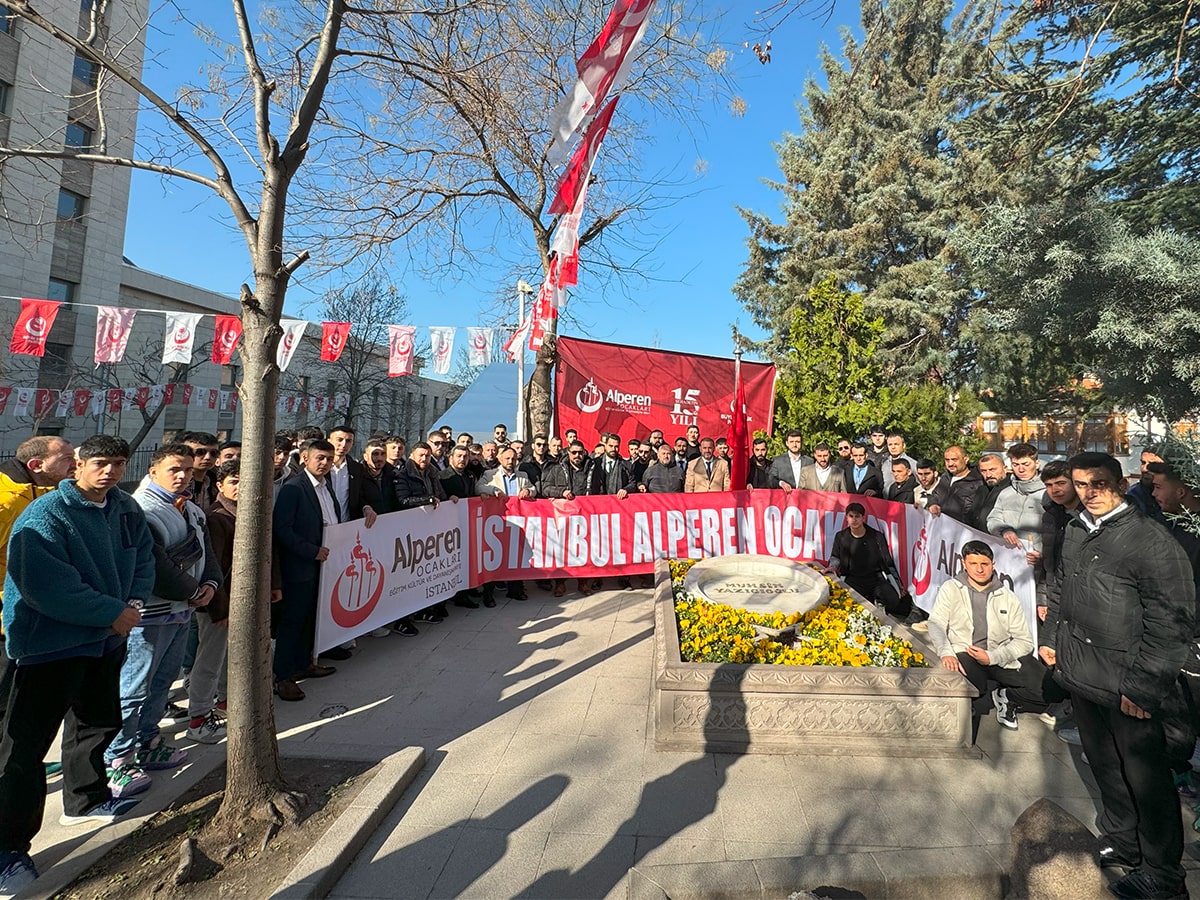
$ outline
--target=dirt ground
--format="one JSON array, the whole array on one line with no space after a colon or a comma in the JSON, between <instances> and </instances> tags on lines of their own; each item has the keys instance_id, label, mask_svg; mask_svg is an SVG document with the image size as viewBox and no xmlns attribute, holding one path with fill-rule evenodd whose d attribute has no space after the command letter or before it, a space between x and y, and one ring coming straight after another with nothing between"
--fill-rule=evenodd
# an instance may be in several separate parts
<instances>
[{"instance_id":1,"label":"dirt ground","mask_svg":"<svg viewBox=\"0 0 1200 900\"><path fill-rule=\"evenodd\" d=\"M203 828L215 815L221 803L225 780L224 765L212 772L162 812L156 814L91 867L57 897L72 900L156 898L265 898L273 894L278 883L321 837L339 814L350 804L377 767L368 762L319 759L285 759L281 762L289 788L306 794L309 798L298 825L281 827L263 851L262 844L268 828L265 822L248 822L246 831L231 840L228 834L209 834ZM175 884L180 861L180 845L188 837L195 839L191 876L185 883Z\"/></svg>"}]
</instances>

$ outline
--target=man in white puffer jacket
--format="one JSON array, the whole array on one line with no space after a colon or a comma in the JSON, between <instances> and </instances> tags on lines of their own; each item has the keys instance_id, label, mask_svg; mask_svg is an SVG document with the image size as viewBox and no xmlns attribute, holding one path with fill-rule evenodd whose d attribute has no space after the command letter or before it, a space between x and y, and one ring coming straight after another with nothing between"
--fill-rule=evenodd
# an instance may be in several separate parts
<instances>
[{"instance_id":1,"label":"man in white puffer jacket","mask_svg":"<svg viewBox=\"0 0 1200 900\"><path fill-rule=\"evenodd\" d=\"M977 715L986 709L989 680L1001 685L991 694L1000 724L1011 729L1017 729L1017 711L1044 712L1048 705L1043 698L1043 683L1046 677L1046 666L1033 655L1034 640L1019 599L994 576L993 550L983 541L968 541L962 548L963 572L941 585L928 621L929 638L945 669L963 674L981 694L974 705Z\"/></svg>"}]
</instances>

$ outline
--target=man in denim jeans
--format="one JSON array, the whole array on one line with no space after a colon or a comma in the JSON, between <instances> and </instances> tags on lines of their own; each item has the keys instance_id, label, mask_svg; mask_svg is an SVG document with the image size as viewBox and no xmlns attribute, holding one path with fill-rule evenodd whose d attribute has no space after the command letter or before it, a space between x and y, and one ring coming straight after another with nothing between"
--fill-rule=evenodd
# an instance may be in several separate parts
<instances>
[{"instance_id":1,"label":"man in denim jeans","mask_svg":"<svg viewBox=\"0 0 1200 900\"><path fill-rule=\"evenodd\" d=\"M143 510L154 541L155 581L153 592L143 606L141 624L130 633L126 659L121 669L121 695L122 729L104 754L110 771L110 789L117 798L139 793L151 786L146 770L175 768L187 759L186 752L166 745L157 726L165 710L170 688L180 669L193 610L207 606L221 582L220 569L211 548L205 514L189 499L193 476L193 451L187 444L168 444L153 451L148 478L132 495Z\"/></svg>"}]
</instances>

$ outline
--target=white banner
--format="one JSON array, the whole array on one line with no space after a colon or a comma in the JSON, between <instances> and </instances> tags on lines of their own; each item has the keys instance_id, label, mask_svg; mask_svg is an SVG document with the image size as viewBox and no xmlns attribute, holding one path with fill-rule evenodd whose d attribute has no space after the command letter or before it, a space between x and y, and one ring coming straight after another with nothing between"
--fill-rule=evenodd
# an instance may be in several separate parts
<instances>
[{"instance_id":1,"label":"white banner","mask_svg":"<svg viewBox=\"0 0 1200 900\"><path fill-rule=\"evenodd\" d=\"M468 504L464 500L381 515L370 530L361 519L325 528L324 543L331 551L321 570L314 655L448 598L467 587L466 546L468 530Z\"/></svg>"},{"instance_id":2,"label":"white banner","mask_svg":"<svg viewBox=\"0 0 1200 900\"><path fill-rule=\"evenodd\" d=\"M486 366L491 364L493 354L494 332L493 328L467 327L468 347L468 363L472 366Z\"/></svg>"},{"instance_id":3,"label":"white banner","mask_svg":"<svg viewBox=\"0 0 1200 900\"><path fill-rule=\"evenodd\" d=\"M432 366L434 374L445 375L449 373L453 350L455 327L429 326L431 346Z\"/></svg>"},{"instance_id":4,"label":"white banner","mask_svg":"<svg viewBox=\"0 0 1200 900\"><path fill-rule=\"evenodd\" d=\"M970 540L986 542L994 551L996 577L1019 598L1036 642L1039 622L1036 615L1036 598L1035 571L1026 560L1026 550L1010 548L1001 538L979 532L946 515L935 516L910 506L907 511L907 528L911 592L916 605L931 612L941 585L962 571L961 546Z\"/></svg>"},{"instance_id":5,"label":"white banner","mask_svg":"<svg viewBox=\"0 0 1200 900\"><path fill-rule=\"evenodd\" d=\"M283 331L277 350L277 364L281 372L286 371L300 343L308 321L284 319L279 323Z\"/></svg>"},{"instance_id":6,"label":"white banner","mask_svg":"<svg viewBox=\"0 0 1200 900\"><path fill-rule=\"evenodd\" d=\"M191 362L197 325L203 314L165 312L166 321L164 347L162 360L163 364L178 363L187 364Z\"/></svg>"},{"instance_id":7,"label":"white banner","mask_svg":"<svg viewBox=\"0 0 1200 900\"><path fill-rule=\"evenodd\" d=\"M115 364L121 362L125 353L133 323L137 313L137 309L98 306L95 340L95 352L94 357L97 364Z\"/></svg>"}]
</instances>

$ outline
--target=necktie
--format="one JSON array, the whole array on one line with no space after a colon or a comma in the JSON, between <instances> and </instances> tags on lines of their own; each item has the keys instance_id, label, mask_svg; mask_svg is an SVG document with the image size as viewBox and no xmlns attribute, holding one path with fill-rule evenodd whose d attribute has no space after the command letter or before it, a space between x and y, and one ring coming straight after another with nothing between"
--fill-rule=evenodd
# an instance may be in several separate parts
<instances>
[{"instance_id":1,"label":"necktie","mask_svg":"<svg viewBox=\"0 0 1200 900\"><path fill-rule=\"evenodd\" d=\"M706 470L707 476L711 481L712 475L712 463L710 460L706 460Z\"/></svg>"}]
</instances>

